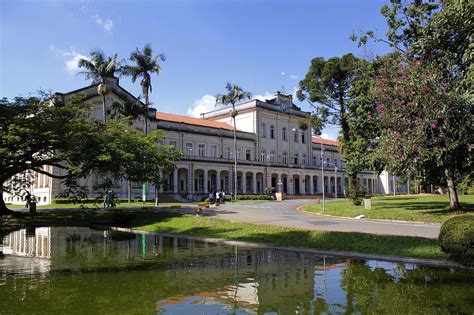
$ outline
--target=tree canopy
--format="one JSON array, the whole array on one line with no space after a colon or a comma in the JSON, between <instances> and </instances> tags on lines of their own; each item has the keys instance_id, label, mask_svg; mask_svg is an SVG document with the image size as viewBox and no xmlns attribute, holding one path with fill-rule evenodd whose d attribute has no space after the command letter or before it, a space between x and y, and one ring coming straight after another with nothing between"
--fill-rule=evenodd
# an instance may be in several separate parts
<instances>
[{"instance_id":1,"label":"tree canopy","mask_svg":"<svg viewBox=\"0 0 474 315\"><path fill-rule=\"evenodd\" d=\"M92 171L118 179L127 178L138 181L151 181L155 182L161 171L173 168L173 162L180 158L181 154L168 146L158 146L159 132L154 132L147 136L126 122L113 120L106 123L88 118L90 106L78 98L64 104L57 103L50 97L37 97L23 98L19 97L11 101L3 98L0 102L0 160L1 166L0 181L1 193L11 191L10 179L23 172L32 171L63 180L68 183L89 175ZM46 164L62 171L52 173L42 169ZM2 197L0 203L0 213L6 213L7 209Z\"/></svg>"}]
</instances>

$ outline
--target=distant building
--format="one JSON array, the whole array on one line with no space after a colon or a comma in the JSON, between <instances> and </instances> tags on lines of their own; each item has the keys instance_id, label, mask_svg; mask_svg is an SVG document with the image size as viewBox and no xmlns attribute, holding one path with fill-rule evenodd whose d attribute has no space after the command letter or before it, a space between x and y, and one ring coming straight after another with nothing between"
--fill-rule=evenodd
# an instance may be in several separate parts
<instances>
[{"instance_id":1,"label":"distant building","mask_svg":"<svg viewBox=\"0 0 474 315\"><path fill-rule=\"evenodd\" d=\"M166 134L162 144L174 146L184 153L184 158L176 164L176 168L171 174L164 174L165 180L164 185L160 189L160 196L173 198L179 200L199 200L210 192L222 189L229 195L233 189L233 162L235 153L238 161L237 186L238 194L263 194L269 190L276 191L280 189L289 196L308 196L322 194L324 184L326 194L344 196L348 185L348 179L342 157L338 149L338 142L313 136L311 130L300 130L298 122L309 113L303 111L293 103L291 95L286 95L276 92L273 98L265 101L254 99L235 106L238 112L236 119L237 133L237 151L233 153L233 128L228 107L201 114L200 118L157 112L154 108L149 109L149 130L160 129ZM360 173L358 179L370 194L391 194L395 188L399 192L407 192L407 184L398 187L391 174L384 172L379 176L374 172L368 170ZM61 181L41 174L33 174L34 182L31 192L41 204L51 203L55 196L65 188ZM98 119L102 118L101 96L97 92L97 85L92 85L66 93L57 93L56 97L63 102L74 96L83 96L87 102L95 104L90 116ZM115 102L121 102L120 95L131 98L135 97L120 86L117 78L107 80L110 90L106 97L108 109ZM89 187L90 197L97 197L92 188L103 180L99 175L91 175L77 183ZM127 181L119 181L114 184L113 190L120 197L127 197ZM141 196L141 183L132 183L132 195L135 199ZM20 198L4 194L5 202L24 203ZM48 170L59 173L63 170L50 166L43 166ZM135 121L135 127L142 127L144 123L141 117ZM153 186L148 193L149 200L155 197ZM324 182L322 174L322 164L324 169Z\"/></svg>"}]
</instances>

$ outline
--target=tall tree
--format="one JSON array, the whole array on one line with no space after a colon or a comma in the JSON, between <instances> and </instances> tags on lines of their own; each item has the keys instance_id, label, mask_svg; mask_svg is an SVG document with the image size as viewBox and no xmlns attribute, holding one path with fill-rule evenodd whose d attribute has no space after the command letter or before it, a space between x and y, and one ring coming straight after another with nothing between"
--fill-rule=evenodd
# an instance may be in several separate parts
<instances>
[{"instance_id":1,"label":"tall tree","mask_svg":"<svg viewBox=\"0 0 474 315\"><path fill-rule=\"evenodd\" d=\"M102 99L103 118L104 122L107 120L106 95L108 92L107 82L107 78L113 78L115 74L119 72L120 65L117 59L117 54L107 57L105 55L102 51L97 50L92 52L91 53L90 61L89 59L80 59L78 63L79 68L84 68L85 70L78 73L85 76L86 80L92 79L92 84L100 83L97 89L98 94L102 95L103 101Z\"/></svg>"},{"instance_id":2,"label":"tall tree","mask_svg":"<svg viewBox=\"0 0 474 315\"><path fill-rule=\"evenodd\" d=\"M350 138L350 130L346 115L348 108L348 102L351 97L350 93L355 75L355 70L358 59L351 54L346 54L342 58L334 57L327 60L321 57L314 58L304 79L300 81L297 96L300 101L307 100L316 112L311 117L310 127L315 128L311 125L322 127L326 124L333 124L341 126L342 142L347 143ZM351 186L355 187L357 185L356 174L350 174Z\"/></svg>"},{"instance_id":3,"label":"tall tree","mask_svg":"<svg viewBox=\"0 0 474 315\"><path fill-rule=\"evenodd\" d=\"M0 100L0 164L2 172L0 172L0 193L12 191L11 179L22 180L24 185L31 184L28 178L22 178L17 175L30 171L42 174L71 183L78 179L88 176L91 172L108 175L114 178L130 178L137 181L155 181L162 169L168 169L173 162L180 158L180 153L167 146L156 146L159 134L155 132L147 136L129 124L116 120L112 120L106 123L88 118L90 107L79 99L63 104L52 102L50 97L46 98L30 97L32 98L17 98L12 101L5 99ZM7 209L2 195L0 199L0 215L13 213ZM47 170L42 166L53 166L56 171Z\"/></svg>"},{"instance_id":4,"label":"tall tree","mask_svg":"<svg viewBox=\"0 0 474 315\"><path fill-rule=\"evenodd\" d=\"M250 99L253 95L249 92L245 91L237 85L228 82L226 85L227 94L220 94L216 95L216 105L231 105L232 109L230 110L230 114L233 121L233 143L234 165L234 200L237 200L237 156L236 151L237 151L236 128L236 116L238 115L238 111L235 109L235 105L239 102L246 99Z\"/></svg>"},{"instance_id":5,"label":"tall tree","mask_svg":"<svg viewBox=\"0 0 474 315\"><path fill-rule=\"evenodd\" d=\"M145 124L144 126L145 134L148 134L148 126L147 119L149 103L149 94L152 93L151 75L155 73L159 75L161 68L159 61L165 61L165 55L161 53L153 56L153 50L150 44L146 44L141 52L138 48L133 52L132 52L129 59L135 64L133 65L125 65L122 69L122 73L125 75L130 76L133 83L139 78L142 78L140 82L142 90L142 96L144 97L145 105Z\"/></svg>"},{"instance_id":6,"label":"tall tree","mask_svg":"<svg viewBox=\"0 0 474 315\"><path fill-rule=\"evenodd\" d=\"M149 95L152 91L151 76L154 73L159 74L161 70L161 66L159 65L159 61L165 61L165 55L161 53L153 56L153 50L150 44L146 44L141 52L138 48L133 52L132 52L129 59L135 64L133 65L125 65L122 69L122 73L125 75L130 76L133 83L139 78L142 78L140 82L145 103L144 128L145 135L148 135L148 117ZM147 191L147 184L143 182L142 195L143 201L146 201Z\"/></svg>"},{"instance_id":7,"label":"tall tree","mask_svg":"<svg viewBox=\"0 0 474 315\"><path fill-rule=\"evenodd\" d=\"M385 122L383 144L396 144L395 138L402 134L397 143L403 146L403 150L389 159L393 167L404 161L406 165L412 165L432 173L444 174L449 194L451 208L460 208L457 196L455 179L472 172L472 160L469 149L473 142L473 122L474 46L472 45L474 24L474 2L467 0L439 1L424 1L416 0L404 2L396 1L383 7L381 12L387 19L389 30L384 38L378 38L374 33L369 31L358 38L361 45L369 39L385 42L399 52L399 56L388 56L385 61L384 75L376 77L375 97L378 103L378 109ZM409 138L412 143L405 141Z\"/></svg>"}]
</instances>

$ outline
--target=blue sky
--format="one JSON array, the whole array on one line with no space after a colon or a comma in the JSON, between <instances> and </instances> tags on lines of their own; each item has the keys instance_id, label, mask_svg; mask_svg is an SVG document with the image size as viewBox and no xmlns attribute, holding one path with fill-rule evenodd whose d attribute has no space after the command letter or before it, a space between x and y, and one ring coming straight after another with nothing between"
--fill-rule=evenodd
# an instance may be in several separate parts
<instances>
[{"instance_id":1,"label":"blue sky","mask_svg":"<svg viewBox=\"0 0 474 315\"><path fill-rule=\"evenodd\" d=\"M151 43L155 51L165 53L167 60L163 63L161 75L152 77L153 89L151 100L160 111L182 114L194 114L203 109L212 107L212 95L223 92L227 80L238 84L255 95L267 96L284 86L286 92L293 93L304 75L312 58L321 56L327 58L351 52L358 56L386 53L387 47L374 44L362 49L348 39L353 30L375 30L379 35L386 32L385 20L379 13L381 6L388 1L336 0L331 1L275 0L240 0L224 1L212 0L144 1L120 0L116 1L82 0L75 1L43 0L1 0L0 5L1 16L0 33L1 48L0 57L0 97L11 97L33 93L40 89L65 92L82 87L89 83L82 77L75 75L77 58L89 55L90 51L101 48L106 54L118 53L120 58L127 58L132 50L143 47L144 43ZM132 84L128 78L121 78L121 84L135 95L139 95L139 83ZM336 138L338 127L325 129L330 138ZM305 111L310 109L306 103L298 103Z\"/></svg>"}]
</instances>

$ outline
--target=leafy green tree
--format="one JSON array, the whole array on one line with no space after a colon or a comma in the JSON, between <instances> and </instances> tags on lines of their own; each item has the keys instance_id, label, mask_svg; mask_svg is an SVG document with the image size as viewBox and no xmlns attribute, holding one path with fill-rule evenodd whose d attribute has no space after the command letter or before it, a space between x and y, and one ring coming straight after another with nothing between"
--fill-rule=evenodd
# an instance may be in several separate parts
<instances>
[{"instance_id":1,"label":"leafy green tree","mask_svg":"<svg viewBox=\"0 0 474 315\"><path fill-rule=\"evenodd\" d=\"M148 134L148 119L149 95L152 91L151 76L153 73L160 74L161 68L159 61L165 61L165 55L161 53L153 56L153 50L150 44L146 44L141 52L138 48L133 52L132 52L129 59L136 65L125 65L122 69L122 73L127 76L130 76L133 83L139 78L142 78L140 82L142 90L142 95L145 101L145 122L144 126L145 134Z\"/></svg>"},{"instance_id":2,"label":"leafy green tree","mask_svg":"<svg viewBox=\"0 0 474 315\"><path fill-rule=\"evenodd\" d=\"M427 64L417 61L395 58L386 61L383 71L376 79L377 87L373 90L377 101L378 116L382 123L382 129L379 150L383 153L387 167L400 174L414 174L417 169L427 168L430 172L444 174L450 198L450 207L456 209L460 207L457 194L455 178L461 174L468 174L472 166L469 151L473 142L474 128L473 116L474 112L473 105L467 100L466 96L457 92L456 83L444 77L441 71L431 64Z\"/></svg>"},{"instance_id":3,"label":"leafy green tree","mask_svg":"<svg viewBox=\"0 0 474 315\"><path fill-rule=\"evenodd\" d=\"M355 78L357 65L359 60L351 54L347 54L342 57L334 57L327 60L321 57L314 58L304 79L300 81L297 96L300 101L306 100L313 108L315 112L306 119L310 128L319 133L326 124L341 125L341 133L340 142L347 147L351 136L351 132L347 117L348 107L352 96L351 91ZM357 182L356 178L359 168L354 168L349 174L350 180L350 187L357 189Z\"/></svg>"},{"instance_id":4,"label":"leafy green tree","mask_svg":"<svg viewBox=\"0 0 474 315\"><path fill-rule=\"evenodd\" d=\"M165 55L161 53L153 56L153 50L150 44L146 44L141 52L138 48L133 52L132 52L129 59L136 65L125 65L122 69L122 73L127 76L130 76L133 83L139 78L142 78L140 82L142 90L142 95L145 101L144 130L146 136L148 133L148 117L149 95L152 91L151 74L155 73L158 75L161 70L161 66L159 65L159 61L165 61ZM143 185L143 201L146 201L147 189L146 181Z\"/></svg>"},{"instance_id":5,"label":"leafy green tree","mask_svg":"<svg viewBox=\"0 0 474 315\"><path fill-rule=\"evenodd\" d=\"M49 98L32 97L30 98L17 98L12 101L5 99L0 100L0 160L1 166L0 181L2 197L0 201L0 215L12 213L6 206L3 197L3 192L15 192L11 184L13 179L16 187L28 184L29 178L19 175L32 171L62 180L67 184L73 184L79 179L94 173L103 174L117 179L128 178L137 181L154 181L159 177L160 171L172 168L173 162L180 158L180 154L169 146L158 146L159 133L155 132L147 136L129 124L114 119L106 123L88 118L90 107L80 99L74 99L64 105ZM57 172L47 171L42 166L53 166Z\"/></svg>"},{"instance_id":6,"label":"leafy green tree","mask_svg":"<svg viewBox=\"0 0 474 315\"><path fill-rule=\"evenodd\" d=\"M474 29L474 5L473 1L460 0L456 1L426 1L394 2L383 7L381 12L387 19L389 30L385 37L380 39L371 31L359 37L359 43L364 44L369 38L387 43L399 52L399 56L386 56L384 74L377 77L374 92L381 117L384 121L384 128L381 149L389 149L389 145L396 145L400 150L388 155L389 167L402 170L403 163L413 174L416 169L423 169L433 178L437 178L436 174L443 174L448 188L451 208L459 208L455 178L461 178L472 171L472 157L469 150L473 142L473 115L474 51L472 29Z\"/></svg>"},{"instance_id":7,"label":"leafy green tree","mask_svg":"<svg viewBox=\"0 0 474 315\"><path fill-rule=\"evenodd\" d=\"M238 115L238 111L235 109L235 105L239 102L246 99L250 99L253 95L249 92L245 91L237 85L228 82L226 85L227 94L220 94L216 95L216 105L226 105L231 104L232 108L230 112L233 122L233 143L234 165L234 199L237 200L237 151L236 128L236 116Z\"/></svg>"},{"instance_id":8,"label":"leafy green tree","mask_svg":"<svg viewBox=\"0 0 474 315\"><path fill-rule=\"evenodd\" d=\"M126 119L131 124L133 124L133 121L141 116L146 116L146 107L142 105L139 99L132 99L128 96L123 94L119 96L120 101L114 102L111 107L112 118L121 119ZM132 182L131 178L127 178L127 198L129 203L131 202Z\"/></svg>"},{"instance_id":9,"label":"leafy green tree","mask_svg":"<svg viewBox=\"0 0 474 315\"><path fill-rule=\"evenodd\" d=\"M108 92L107 82L107 78L113 78L115 74L120 71L120 63L117 59L117 54L111 55L113 56L106 57L102 51L97 50L92 52L91 53L90 61L89 59L80 59L78 64L79 68L84 68L85 70L78 73L85 76L86 80L93 79L92 83L95 84L100 83L97 88L98 93L103 96L102 97L103 118L104 122L107 120L106 95Z\"/></svg>"}]
</instances>

